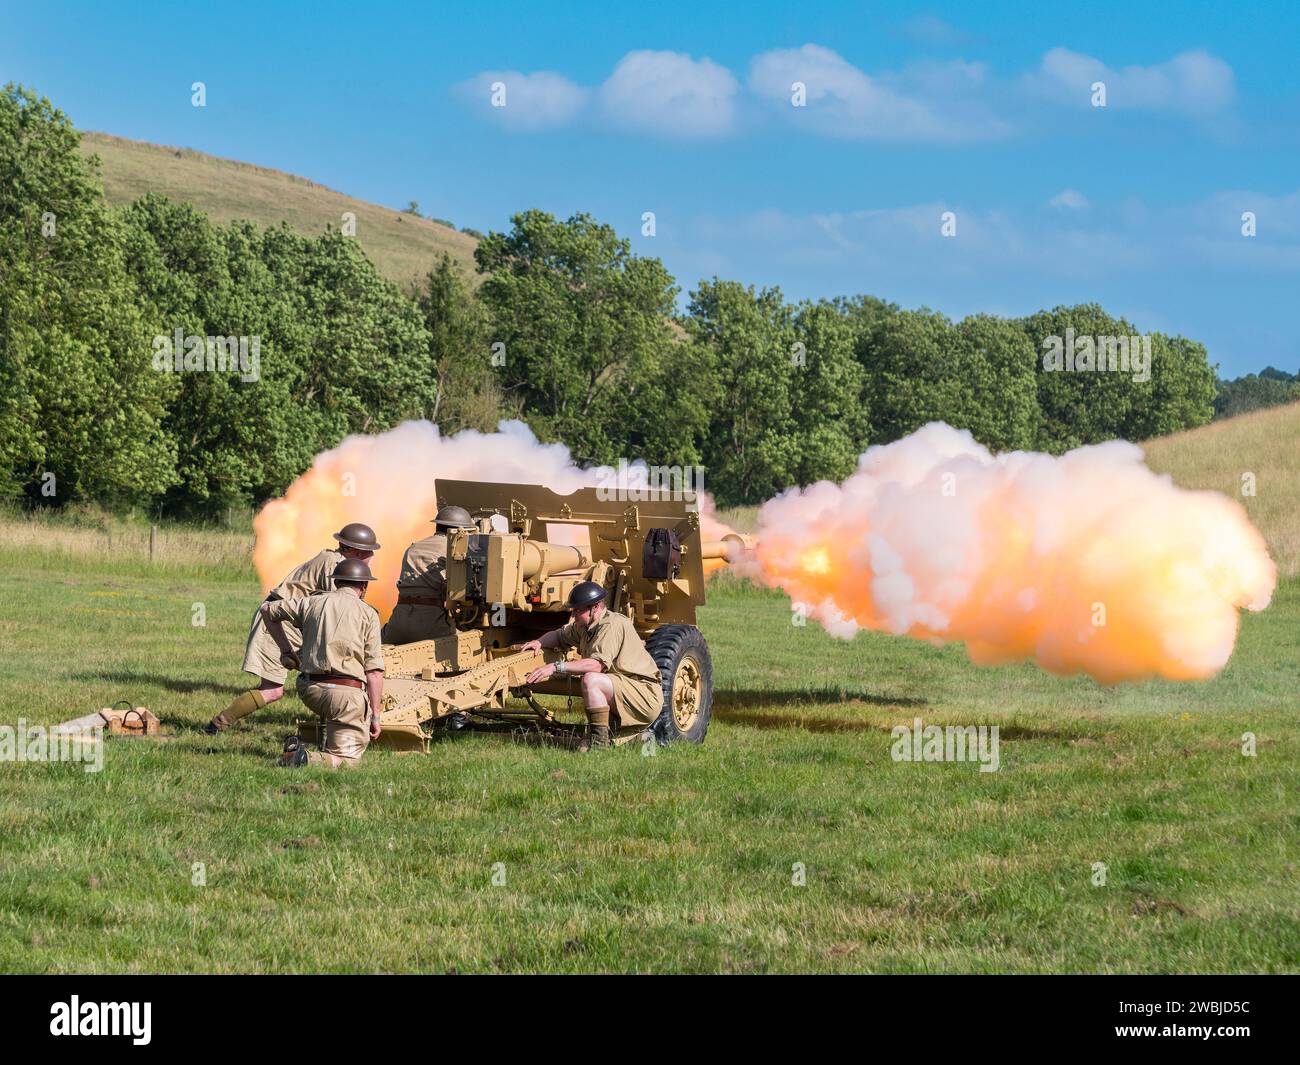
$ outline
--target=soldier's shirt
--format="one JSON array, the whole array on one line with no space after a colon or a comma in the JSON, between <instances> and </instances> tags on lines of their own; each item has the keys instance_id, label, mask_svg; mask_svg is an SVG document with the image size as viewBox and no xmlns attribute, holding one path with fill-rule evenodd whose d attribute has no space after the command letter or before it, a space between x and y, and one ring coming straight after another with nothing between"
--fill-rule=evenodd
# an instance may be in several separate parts
<instances>
[{"instance_id":1,"label":"soldier's shirt","mask_svg":"<svg viewBox=\"0 0 1300 1065\"><path fill-rule=\"evenodd\" d=\"M594 624L584 629L571 621L559 630L558 646L562 649L576 648L581 658L590 658L600 662L605 672L653 684L657 689L661 682L660 670L631 621L626 616L606 610Z\"/></svg>"},{"instance_id":2,"label":"soldier's shirt","mask_svg":"<svg viewBox=\"0 0 1300 1065\"><path fill-rule=\"evenodd\" d=\"M397 585L399 591L409 592L417 596L443 598L446 591L445 569L448 540L444 534L434 534L411 544L405 552Z\"/></svg>"},{"instance_id":3,"label":"soldier's shirt","mask_svg":"<svg viewBox=\"0 0 1300 1065\"><path fill-rule=\"evenodd\" d=\"M336 549L326 549L288 574L268 595L288 600L326 593L333 591L332 572L345 556ZM281 650L263 624L259 611L254 610L242 669L260 678L282 684L287 676L287 671L280 660ZM300 636L296 626L291 625L283 631L290 650L296 654L300 648Z\"/></svg>"},{"instance_id":4,"label":"soldier's shirt","mask_svg":"<svg viewBox=\"0 0 1300 1065\"><path fill-rule=\"evenodd\" d=\"M333 591L334 587L332 576L334 569L346 557L336 549L324 549L316 556L296 568L268 593L284 600L290 600Z\"/></svg>"},{"instance_id":5,"label":"soldier's shirt","mask_svg":"<svg viewBox=\"0 0 1300 1065\"><path fill-rule=\"evenodd\" d=\"M271 602L267 616L272 620L290 622L301 630L300 674L334 674L350 677L364 682L367 671L384 670L380 638L380 623L377 611L350 591L337 589L326 594Z\"/></svg>"}]
</instances>

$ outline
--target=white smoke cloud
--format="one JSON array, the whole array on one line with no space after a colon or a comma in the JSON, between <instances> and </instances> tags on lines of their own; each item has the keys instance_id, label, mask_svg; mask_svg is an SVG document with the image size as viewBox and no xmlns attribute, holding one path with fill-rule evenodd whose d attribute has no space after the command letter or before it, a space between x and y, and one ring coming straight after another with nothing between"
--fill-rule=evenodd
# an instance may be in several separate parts
<instances>
[{"instance_id":1,"label":"white smoke cloud","mask_svg":"<svg viewBox=\"0 0 1300 1065\"><path fill-rule=\"evenodd\" d=\"M963 641L976 664L1001 664L1031 659L1053 673L1084 672L1104 683L1148 678L1199 679L1211 676L1226 664L1234 645L1240 609L1263 610L1270 601L1277 575L1265 545L1238 503L1216 493L1184 491L1144 466L1141 448L1121 440L1077 449L1059 457L1029 452L993 455L966 432L933 422L899 441L867 450L854 474L841 484L825 482L786 492L761 507L757 550L739 569L762 583L783 589L833 634L847 638L863 628L934 641Z\"/></svg>"}]
</instances>

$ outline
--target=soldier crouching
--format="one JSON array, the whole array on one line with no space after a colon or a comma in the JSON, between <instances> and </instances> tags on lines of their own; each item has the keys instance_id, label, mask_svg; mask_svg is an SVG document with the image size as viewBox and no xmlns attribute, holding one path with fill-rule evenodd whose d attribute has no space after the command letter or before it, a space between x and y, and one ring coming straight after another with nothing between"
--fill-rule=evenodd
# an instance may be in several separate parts
<instances>
[{"instance_id":1,"label":"soldier crouching","mask_svg":"<svg viewBox=\"0 0 1300 1065\"><path fill-rule=\"evenodd\" d=\"M375 580L364 560L344 559L333 571L335 591L305 598L265 603L261 609L269 627L278 627L284 620L294 624L302 634L300 669L297 685L301 701L323 721L324 739L321 751L309 751L298 737L287 738L279 765L295 767L313 763L335 768L356 765L372 739L379 737L383 694L383 665L379 618L374 608L363 602L369 582Z\"/></svg>"},{"instance_id":2,"label":"soldier crouching","mask_svg":"<svg viewBox=\"0 0 1300 1065\"><path fill-rule=\"evenodd\" d=\"M554 676L580 675L588 725L587 734L577 750L581 752L611 747L611 723L615 728L650 727L662 711L664 699L661 672L629 618L609 610L605 602L606 590L594 581L583 581L574 587L568 599L571 622L519 647L524 650L577 648L578 661L547 663L525 677L528 684L540 683Z\"/></svg>"}]
</instances>

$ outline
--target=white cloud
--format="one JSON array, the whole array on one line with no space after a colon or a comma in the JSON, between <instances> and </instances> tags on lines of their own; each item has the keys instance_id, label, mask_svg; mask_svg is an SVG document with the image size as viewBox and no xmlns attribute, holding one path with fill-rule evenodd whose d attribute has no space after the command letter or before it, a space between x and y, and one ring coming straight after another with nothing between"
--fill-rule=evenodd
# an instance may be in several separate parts
<instances>
[{"instance_id":1,"label":"white cloud","mask_svg":"<svg viewBox=\"0 0 1300 1065\"><path fill-rule=\"evenodd\" d=\"M1047 112L1034 113L1033 101L1089 107L1093 82L1105 82L1107 107L1205 118L1209 129L1231 125L1236 88L1232 68L1204 50L1183 52L1159 64L1114 69L1098 59L1057 46L1044 54L1037 68L1014 79L995 79L984 64L959 59L915 62L897 70L868 74L828 47L808 43L799 48L770 50L752 58L744 94L732 72L709 59L668 51L638 50L626 54L599 88L584 87L555 72L484 71L454 88L476 113L511 130L545 130L585 119L610 127L674 138L717 138L734 132L741 114L752 115L756 104L764 105L768 113L810 133L843 139L951 143L995 140L1047 120ZM506 106L492 107L493 83L505 85ZM794 84L805 86L805 106L794 106Z\"/></svg>"},{"instance_id":2,"label":"white cloud","mask_svg":"<svg viewBox=\"0 0 1300 1065\"><path fill-rule=\"evenodd\" d=\"M853 139L941 141L979 140L1006 135L1007 125L960 99L922 99L926 93L949 92L982 80L985 71L980 64L924 64L901 74L873 78L831 50L811 43L797 49L781 49L762 53L751 62L748 84L750 91L789 115L792 121L825 135ZM791 103L795 82L806 86L806 107L796 107ZM918 95L908 91L909 84L923 90Z\"/></svg>"},{"instance_id":3,"label":"white cloud","mask_svg":"<svg viewBox=\"0 0 1300 1065\"><path fill-rule=\"evenodd\" d=\"M1235 81L1232 69L1227 63L1203 50L1183 52L1162 63L1149 66L1129 66L1117 71L1098 59L1058 46L1045 54L1039 67L1025 79L1032 90L1055 99L1089 107L1093 82L1105 83L1107 107L1167 111L1209 116L1220 113L1231 105L1235 97Z\"/></svg>"},{"instance_id":4,"label":"white cloud","mask_svg":"<svg viewBox=\"0 0 1300 1065\"><path fill-rule=\"evenodd\" d=\"M1155 206L1134 201L1075 210L981 208L942 202L819 213L793 213L769 208L740 215L697 218L689 228L691 246L706 247L723 256L733 272L757 262L771 268L817 269L832 277L853 277L860 292L879 285L878 296L909 283L927 288L943 278L979 285L1017 285L1032 277L1038 285L1080 280L1091 285L1122 275L1151 275L1164 271L1181 277L1300 272L1300 190L1273 196L1247 191L1218 193L1187 205ZM1249 240L1240 234L1240 211L1256 210L1261 236ZM957 236L941 236L941 215L951 209L957 215ZM1082 195L1067 188L1055 200Z\"/></svg>"},{"instance_id":5,"label":"white cloud","mask_svg":"<svg viewBox=\"0 0 1300 1065\"><path fill-rule=\"evenodd\" d=\"M528 131L547 129L566 125L582 111L587 101L589 91L555 72L484 71L455 86L455 92L478 114L496 121L510 129ZM501 99L499 87L504 87L504 106L493 106L494 93Z\"/></svg>"},{"instance_id":6,"label":"white cloud","mask_svg":"<svg viewBox=\"0 0 1300 1065\"><path fill-rule=\"evenodd\" d=\"M938 47L955 46L968 43L969 35L939 17L932 15L921 15L908 20L904 25L904 29L908 35L924 44Z\"/></svg>"},{"instance_id":7,"label":"white cloud","mask_svg":"<svg viewBox=\"0 0 1300 1065\"><path fill-rule=\"evenodd\" d=\"M1068 188L1061 191L1048 202L1051 207L1075 210L1082 210L1089 207L1089 202L1081 192L1072 188Z\"/></svg>"},{"instance_id":8,"label":"white cloud","mask_svg":"<svg viewBox=\"0 0 1300 1065\"><path fill-rule=\"evenodd\" d=\"M728 70L706 58L696 60L685 54L665 51L633 51L625 56L599 90L599 99L606 118L616 126L672 136L706 137L727 134L733 127L738 83Z\"/></svg>"}]
</instances>

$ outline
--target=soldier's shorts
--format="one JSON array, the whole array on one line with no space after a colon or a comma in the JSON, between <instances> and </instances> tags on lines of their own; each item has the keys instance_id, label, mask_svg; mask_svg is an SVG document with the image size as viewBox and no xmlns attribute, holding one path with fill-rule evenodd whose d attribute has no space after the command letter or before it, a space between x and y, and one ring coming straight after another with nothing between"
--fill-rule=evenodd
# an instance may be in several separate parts
<instances>
[{"instance_id":1,"label":"soldier's shorts","mask_svg":"<svg viewBox=\"0 0 1300 1065\"><path fill-rule=\"evenodd\" d=\"M324 755L333 755L342 760L345 766L356 765L370 743L369 726L369 704L365 690L338 684L309 684L300 676L297 688L301 701L323 721L324 740L321 752L309 752L309 762L313 764L328 763Z\"/></svg>"},{"instance_id":2,"label":"soldier's shorts","mask_svg":"<svg viewBox=\"0 0 1300 1065\"><path fill-rule=\"evenodd\" d=\"M406 644L451 635L455 630L445 609L437 606L398 603L380 633L382 642L388 644Z\"/></svg>"},{"instance_id":3,"label":"soldier's shorts","mask_svg":"<svg viewBox=\"0 0 1300 1065\"><path fill-rule=\"evenodd\" d=\"M663 709L664 695L661 682L653 682L629 677L616 673L607 674L615 690L610 710L618 717L618 727L648 726L656 720Z\"/></svg>"},{"instance_id":4,"label":"soldier's shorts","mask_svg":"<svg viewBox=\"0 0 1300 1065\"><path fill-rule=\"evenodd\" d=\"M261 617L260 606L254 614L243 662L241 669L256 676L283 685L289 671L279 662L282 652ZM289 645L295 656L301 651L302 634L289 622L282 622L282 627Z\"/></svg>"}]
</instances>

